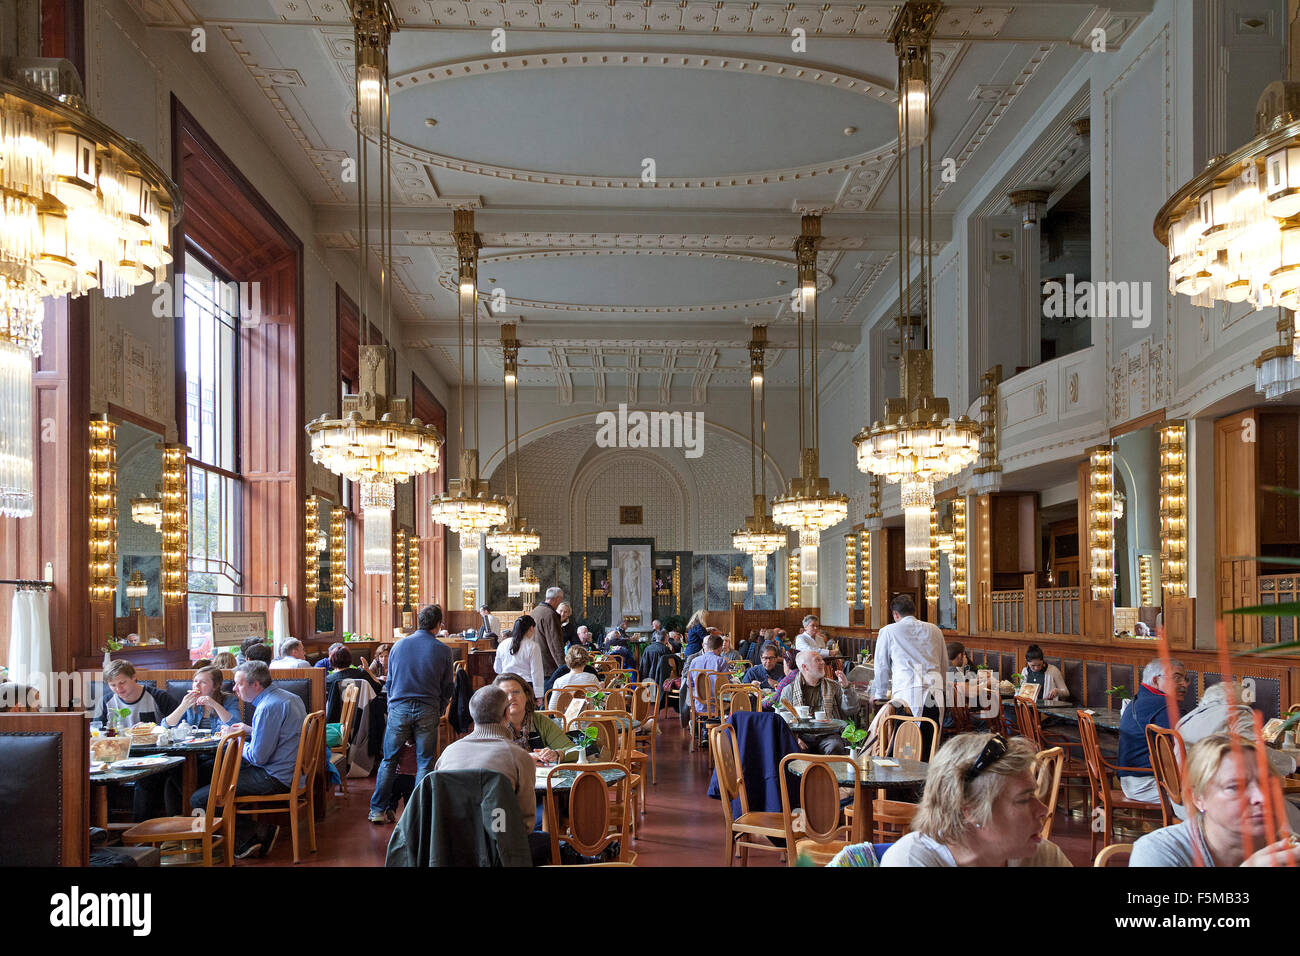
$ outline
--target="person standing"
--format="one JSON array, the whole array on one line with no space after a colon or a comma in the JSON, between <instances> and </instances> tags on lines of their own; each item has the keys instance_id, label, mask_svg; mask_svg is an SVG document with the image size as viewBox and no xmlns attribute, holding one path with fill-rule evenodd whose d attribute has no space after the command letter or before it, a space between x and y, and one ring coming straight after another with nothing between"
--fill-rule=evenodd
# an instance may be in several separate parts
<instances>
[{"instance_id":1,"label":"person standing","mask_svg":"<svg viewBox=\"0 0 1300 956\"><path fill-rule=\"evenodd\" d=\"M532 614L536 625L538 642L542 655L544 672L551 673L564 663L564 645L560 617L556 609L563 601L564 593L560 587L552 587L547 589L545 601L534 608Z\"/></svg>"},{"instance_id":2,"label":"person standing","mask_svg":"<svg viewBox=\"0 0 1300 956\"><path fill-rule=\"evenodd\" d=\"M912 715L933 718L941 727L943 718L944 682L948 661L942 631L934 624L917 620L915 606L910 596L900 593L889 604L894 623L887 625L879 632L875 652L875 676L871 686L873 699L879 700L894 699L906 703ZM923 744L928 753L932 730L923 725Z\"/></svg>"},{"instance_id":3,"label":"person standing","mask_svg":"<svg viewBox=\"0 0 1300 956\"><path fill-rule=\"evenodd\" d=\"M571 605L567 601L561 603L556 609L560 618L562 639L565 647L574 642L577 638L578 626L573 618Z\"/></svg>"},{"instance_id":4,"label":"person standing","mask_svg":"<svg viewBox=\"0 0 1300 956\"><path fill-rule=\"evenodd\" d=\"M389 808L399 754L406 741L414 739L418 764L416 786L432 768L437 755L438 726L443 712L452 692L452 652L434 636L442 621L442 610L437 604L421 608L417 620L419 630L396 642L388 657L388 678L386 682L388 713L383 745L383 758L370 804L369 821L377 824L394 822L395 816Z\"/></svg>"},{"instance_id":5,"label":"person standing","mask_svg":"<svg viewBox=\"0 0 1300 956\"><path fill-rule=\"evenodd\" d=\"M485 603L480 607L479 611L481 619L476 637L483 640L491 635L499 638L501 635L499 619L490 613L489 606Z\"/></svg>"},{"instance_id":6,"label":"person standing","mask_svg":"<svg viewBox=\"0 0 1300 956\"><path fill-rule=\"evenodd\" d=\"M515 674L530 682L535 699L544 697L546 675L535 636L535 621L530 615L524 614L515 620L512 635L499 644L494 664L495 674Z\"/></svg>"}]
</instances>

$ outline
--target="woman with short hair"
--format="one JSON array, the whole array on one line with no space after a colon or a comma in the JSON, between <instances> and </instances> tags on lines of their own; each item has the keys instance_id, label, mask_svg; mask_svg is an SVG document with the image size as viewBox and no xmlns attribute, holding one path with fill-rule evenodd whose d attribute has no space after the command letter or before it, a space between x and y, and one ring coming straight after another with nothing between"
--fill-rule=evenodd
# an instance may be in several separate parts
<instances>
[{"instance_id":1,"label":"woman with short hair","mask_svg":"<svg viewBox=\"0 0 1300 956\"><path fill-rule=\"evenodd\" d=\"M1037 794L1034 745L1024 738L1007 739L999 735L966 733L949 739L928 766L924 793L910 831L885 853L879 865L888 867L1020 866L1025 867L1064 867L1072 865L1057 846L1042 838L1041 831L1049 811Z\"/></svg>"},{"instance_id":2,"label":"woman with short hair","mask_svg":"<svg viewBox=\"0 0 1300 956\"><path fill-rule=\"evenodd\" d=\"M1133 867L1251 866L1294 866L1300 863L1300 850L1287 824L1268 820L1269 810L1278 815L1285 809L1277 804L1284 801L1277 775L1267 760L1262 761L1266 776L1261 780L1257 743L1227 733L1208 735L1189 749L1185 771L1185 786L1190 795L1187 820L1144 835L1135 842L1129 864ZM1272 843L1264 845L1272 834L1281 837ZM1267 793L1272 789L1275 801Z\"/></svg>"}]
</instances>

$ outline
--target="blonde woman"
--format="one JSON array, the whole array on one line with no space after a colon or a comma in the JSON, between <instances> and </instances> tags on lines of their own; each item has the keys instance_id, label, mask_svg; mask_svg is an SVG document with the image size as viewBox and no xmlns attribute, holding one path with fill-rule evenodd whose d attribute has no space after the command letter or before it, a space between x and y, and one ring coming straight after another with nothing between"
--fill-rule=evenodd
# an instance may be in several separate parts
<instances>
[{"instance_id":1,"label":"blonde woman","mask_svg":"<svg viewBox=\"0 0 1300 956\"><path fill-rule=\"evenodd\" d=\"M1135 867L1250 866L1294 866L1300 863L1300 852L1287 825L1269 827L1268 810L1278 811L1267 790L1273 789L1277 801L1283 800L1274 769L1264 760L1265 777L1259 775L1260 762L1255 742L1226 734L1214 734L1204 738L1189 749L1185 774L1191 801L1187 820L1146 834L1135 842L1129 865ZM1266 846L1270 831L1281 838ZM1247 840L1252 853L1247 857Z\"/></svg>"},{"instance_id":2,"label":"blonde woman","mask_svg":"<svg viewBox=\"0 0 1300 956\"><path fill-rule=\"evenodd\" d=\"M688 657L702 650L704 638L709 632L709 626L707 622L707 611L698 608L694 613L688 623L685 646L683 650L684 655Z\"/></svg>"},{"instance_id":3,"label":"blonde woman","mask_svg":"<svg viewBox=\"0 0 1300 956\"><path fill-rule=\"evenodd\" d=\"M944 744L928 768L924 794L910 831L883 855L881 867L962 867L979 866L1065 867L1072 866L1060 849L1040 835L1049 810L1037 797L1033 745L1023 737L1007 739L999 735L967 733L952 738Z\"/></svg>"}]
</instances>

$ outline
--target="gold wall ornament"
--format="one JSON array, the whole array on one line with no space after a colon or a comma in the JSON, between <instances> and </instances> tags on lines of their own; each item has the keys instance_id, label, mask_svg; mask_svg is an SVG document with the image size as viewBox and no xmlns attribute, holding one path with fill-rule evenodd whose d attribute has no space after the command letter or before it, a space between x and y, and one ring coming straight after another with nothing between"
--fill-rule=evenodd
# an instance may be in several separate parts
<instances>
[{"instance_id":1,"label":"gold wall ornament","mask_svg":"<svg viewBox=\"0 0 1300 956\"><path fill-rule=\"evenodd\" d=\"M1172 596L1185 596L1188 590L1187 519L1187 422L1183 420L1169 420L1159 427L1161 558L1161 579L1163 590Z\"/></svg>"},{"instance_id":2,"label":"gold wall ornament","mask_svg":"<svg viewBox=\"0 0 1300 956\"><path fill-rule=\"evenodd\" d=\"M800 549L795 549L789 553L789 558L787 564L787 579L788 586L787 607L800 607L802 603L802 597L800 567Z\"/></svg>"},{"instance_id":3,"label":"gold wall ornament","mask_svg":"<svg viewBox=\"0 0 1300 956\"><path fill-rule=\"evenodd\" d=\"M413 609L417 609L420 598L420 539L413 534L408 539L407 567L406 582L406 604Z\"/></svg>"},{"instance_id":4,"label":"gold wall ornament","mask_svg":"<svg viewBox=\"0 0 1300 956\"><path fill-rule=\"evenodd\" d=\"M336 612L340 611L346 598L347 577L346 523L349 510L340 506L331 507L330 518L330 600L334 604Z\"/></svg>"},{"instance_id":5,"label":"gold wall ornament","mask_svg":"<svg viewBox=\"0 0 1300 956\"><path fill-rule=\"evenodd\" d=\"M304 576L306 601L309 607L314 607L317 602L319 585L319 550L318 541L320 529L319 524L319 505L315 497L309 496L305 501L304 534Z\"/></svg>"},{"instance_id":6,"label":"gold wall ornament","mask_svg":"<svg viewBox=\"0 0 1300 956\"><path fill-rule=\"evenodd\" d=\"M116 427L106 413L93 415L89 425L90 442L88 451L89 463L89 592L91 601L108 601L113 599L117 586L117 529L116 524L117 504Z\"/></svg>"},{"instance_id":7,"label":"gold wall ornament","mask_svg":"<svg viewBox=\"0 0 1300 956\"><path fill-rule=\"evenodd\" d=\"M929 539L928 564L925 589L927 603L937 603L939 599L940 556L941 554L938 512L936 507L932 505L930 509L929 520Z\"/></svg>"},{"instance_id":8,"label":"gold wall ornament","mask_svg":"<svg viewBox=\"0 0 1300 956\"><path fill-rule=\"evenodd\" d=\"M957 603L965 603L969 600L967 585L967 504L964 496L959 495L953 502L953 553L951 561L952 569L952 582L951 586L954 599Z\"/></svg>"},{"instance_id":9,"label":"gold wall ornament","mask_svg":"<svg viewBox=\"0 0 1300 956\"><path fill-rule=\"evenodd\" d=\"M1153 578L1153 563L1151 554L1140 554L1138 558L1139 580L1139 601L1141 607L1154 607Z\"/></svg>"},{"instance_id":10,"label":"gold wall ornament","mask_svg":"<svg viewBox=\"0 0 1300 956\"><path fill-rule=\"evenodd\" d=\"M1113 600L1114 575L1113 496L1113 449L1109 444L1089 448L1089 516L1088 539L1090 555L1090 584L1092 600Z\"/></svg>"},{"instance_id":11,"label":"gold wall ornament","mask_svg":"<svg viewBox=\"0 0 1300 956\"><path fill-rule=\"evenodd\" d=\"M864 609L869 612L872 601L871 556L871 532L865 529L859 532L859 575L861 598ZM868 617L864 622L868 627L872 624Z\"/></svg>"},{"instance_id":12,"label":"gold wall ornament","mask_svg":"<svg viewBox=\"0 0 1300 956\"><path fill-rule=\"evenodd\" d=\"M844 535L844 563L846 579L846 603L850 611L854 610L857 600L857 574L858 536L857 532L849 532Z\"/></svg>"},{"instance_id":13,"label":"gold wall ornament","mask_svg":"<svg viewBox=\"0 0 1300 956\"><path fill-rule=\"evenodd\" d=\"M408 555L406 530L399 528L394 534L392 572L393 604L400 609L405 607L407 590L407 559Z\"/></svg>"},{"instance_id":14,"label":"gold wall ornament","mask_svg":"<svg viewBox=\"0 0 1300 956\"><path fill-rule=\"evenodd\" d=\"M188 590L188 521L189 511L188 488L188 465L189 447L184 443L161 443L162 457L162 499L163 509L161 529L162 543L162 597L165 605L179 605L186 602Z\"/></svg>"}]
</instances>

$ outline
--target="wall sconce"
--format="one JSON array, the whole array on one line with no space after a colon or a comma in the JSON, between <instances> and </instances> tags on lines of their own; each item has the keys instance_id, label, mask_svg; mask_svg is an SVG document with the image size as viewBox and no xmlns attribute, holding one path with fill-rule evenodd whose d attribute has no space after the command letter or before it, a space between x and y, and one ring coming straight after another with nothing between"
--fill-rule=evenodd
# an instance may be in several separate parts
<instances>
[{"instance_id":1,"label":"wall sconce","mask_svg":"<svg viewBox=\"0 0 1300 956\"><path fill-rule=\"evenodd\" d=\"M951 587L954 599L958 603L968 602L967 579L967 517L965 496L959 496L953 502L952 512L953 522L953 554L951 559L952 571L952 582Z\"/></svg>"},{"instance_id":2,"label":"wall sconce","mask_svg":"<svg viewBox=\"0 0 1300 956\"><path fill-rule=\"evenodd\" d=\"M162 593L164 604L178 605L186 601L188 589L188 510L187 476L189 447L183 443L163 443L160 447L162 451L162 523L161 527L162 545Z\"/></svg>"},{"instance_id":3,"label":"wall sconce","mask_svg":"<svg viewBox=\"0 0 1300 956\"><path fill-rule=\"evenodd\" d=\"M331 551L330 568L330 601L338 608L342 608L346 595L346 525L347 509L341 506L331 508L330 521L330 547Z\"/></svg>"},{"instance_id":4,"label":"wall sconce","mask_svg":"<svg viewBox=\"0 0 1300 956\"><path fill-rule=\"evenodd\" d=\"M392 569L393 603L400 608L406 606L407 582L407 539L405 530L400 528L393 534Z\"/></svg>"},{"instance_id":5,"label":"wall sconce","mask_svg":"<svg viewBox=\"0 0 1300 956\"><path fill-rule=\"evenodd\" d=\"M116 563L117 531L116 527L117 489L115 426L106 413L93 416L89 424L90 437L89 456L89 592L91 601L108 601L113 598L117 586Z\"/></svg>"},{"instance_id":6,"label":"wall sconce","mask_svg":"<svg viewBox=\"0 0 1300 956\"><path fill-rule=\"evenodd\" d=\"M469 611L475 610L476 598L477 590L472 588L467 588L462 590L462 610Z\"/></svg>"},{"instance_id":7,"label":"wall sconce","mask_svg":"<svg viewBox=\"0 0 1300 956\"><path fill-rule=\"evenodd\" d=\"M844 535L845 558L844 563L846 578L846 602L850 610L854 608L857 598L857 533L850 532Z\"/></svg>"},{"instance_id":8,"label":"wall sconce","mask_svg":"<svg viewBox=\"0 0 1300 956\"><path fill-rule=\"evenodd\" d=\"M1188 587L1187 546L1187 487L1186 420L1172 420L1159 427L1160 449L1160 515L1162 544L1161 557L1162 563L1161 574L1163 587L1171 596L1186 596Z\"/></svg>"},{"instance_id":9,"label":"wall sconce","mask_svg":"<svg viewBox=\"0 0 1300 956\"><path fill-rule=\"evenodd\" d=\"M308 497L305 502L304 561L305 595L308 606L314 606L318 598L317 593L319 585L319 550L318 545L319 531L319 505L315 497Z\"/></svg>"},{"instance_id":10,"label":"wall sconce","mask_svg":"<svg viewBox=\"0 0 1300 956\"><path fill-rule=\"evenodd\" d=\"M1023 229L1031 229L1039 223L1050 195L1047 191L1032 189L1022 189L1013 191L1007 195L1008 200L1012 206L1020 211Z\"/></svg>"},{"instance_id":11,"label":"wall sconce","mask_svg":"<svg viewBox=\"0 0 1300 956\"><path fill-rule=\"evenodd\" d=\"M862 601L864 609L870 607L872 596L871 567L870 554L870 531L864 530L859 533L858 549L859 561L859 578ZM871 622L867 621L868 627Z\"/></svg>"},{"instance_id":12,"label":"wall sconce","mask_svg":"<svg viewBox=\"0 0 1300 956\"><path fill-rule=\"evenodd\" d=\"M419 598L420 566L419 539L413 535L408 540L407 546L408 550L407 559L406 588L406 604L413 609L417 606Z\"/></svg>"},{"instance_id":13,"label":"wall sconce","mask_svg":"<svg viewBox=\"0 0 1300 956\"><path fill-rule=\"evenodd\" d=\"M929 546L928 565L925 588L926 599L927 603L937 603L939 599L940 558L941 552L939 538L939 525L937 507L932 504L929 513Z\"/></svg>"},{"instance_id":14,"label":"wall sconce","mask_svg":"<svg viewBox=\"0 0 1300 956\"><path fill-rule=\"evenodd\" d=\"M1139 574L1140 606L1147 607L1154 607L1153 594L1153 587L1152 560L1150 554L1140 554L1138 558Z\"/></svg>"},{"instance_id":15,"label":"wall sconce","mask_svg":"<svg viewBox=\"0 0 1300 956\"><path fill-rule=\"evenodd\" d=\"M801 592L800 561L799 548L790 552L788 562L788 584L787 607L800 607L802 602Z\"/></svg>"},{"instance_id":16,"label":"wall sconce","mask_svg":"<svg viewBox=\"0 0 1300 956\"><path fill-rule=\"evenodd\" d=\"M1090 553L1090 583L1092 599L1110 601L1113 596L1113 452L1110 445L1102 445L1090 449L1089 486L1090 491L1088 536Z\"/></svg>"}]
</instances>

